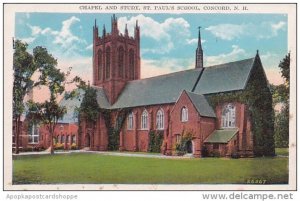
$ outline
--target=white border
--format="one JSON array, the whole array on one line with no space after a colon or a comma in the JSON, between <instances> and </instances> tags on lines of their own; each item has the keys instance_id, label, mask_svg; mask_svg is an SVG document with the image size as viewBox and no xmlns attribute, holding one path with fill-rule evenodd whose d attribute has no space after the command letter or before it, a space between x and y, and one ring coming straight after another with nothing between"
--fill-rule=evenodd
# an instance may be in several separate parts
<instances>
[{"instance_id":1,"label":"white border","mask_svg":"<svg viewBox=\"0 0 300 201\"><path fill-rule=\"evenodd\" d=\"M78 5L70 4L49 4L45 5L33 4L6 4L4 7L4 91L5 95L4 106L4 112L5 116L4 123L4 148L5 152L4 159L4 182L5 180L4 187L7 190L64 190L145 190L229 190L295 190L296 186L296 145L296 118L296 95L295 91L296 83L296 21L295 4L247 4L248 10L242 13L283 13L288 14L288 50L291 51L291 79L290 110L291 114L290 125L290 138L289 175L289 185L210 185L120 185L122 184L114 185L11 185L12 174L11 170L12 170L11 142L12 114L11 110L12 106L12 77L13 73L12 68L8 68L12 65L12 57L13 53L12 46L12 36L14 36L14 12L62 12L67 13L74 12L97 13L97 11L79 10ZM206 12L203 13L227 13L226 11ZM106 13L119 12L117 11L106 11ZM199 11L192 11L188 13L199 13ZM176 12L166 11L171 14ZM128 11L128 13L135 13L132 11ZM136 13L140 13L142 11L137 11Z\"/></svg>"}]
</instances>

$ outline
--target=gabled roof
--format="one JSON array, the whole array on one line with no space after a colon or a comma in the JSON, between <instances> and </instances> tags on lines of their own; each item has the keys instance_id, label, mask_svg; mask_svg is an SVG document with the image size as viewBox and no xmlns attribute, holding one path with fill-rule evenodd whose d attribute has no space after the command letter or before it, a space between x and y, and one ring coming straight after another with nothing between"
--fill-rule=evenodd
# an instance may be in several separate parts
<instances>
[{"instance_id":1,"label":"gabled roof","mask_svg":"<svg viewBox=\"0 0 300 201\"><path fill-rule=\"evenodd\" d=\"M253 58L227 63L204 68L202 75L201 73L201 69L193 69L169 74L155 77L132 81L128 82L115 104L109 108L112 109L141 106L171 103L175 103L182 90L192 91L197 94L208 94L231 91L242 90L245 88L249 78L251 70L254 64L255 58Z\"/></svg>"},{"instance_id":2,"label":"gabled roof","mask_svg":"<svg viewBox=\"0 0 300 201\"><path fill-rule=\"evenodd\" d=\"M59 123L73 123L78 122L77 116L76 116L75 112L75 108L79 108L83 99L84 95L84 91L82 90L78 90L79 94L79 98L73 98L67 99L63 98L60 102L59 105L61 106L65 106L67 110L67 112L62 119L59 120ZM110 107L109 103L107 99L103 88L94 86L91 86L95 89L96 89L97 98L97 102L100 108L102 108L106 109Z\"/></svg>"},{"instance_id":3,"label":"gabled roof","mask_svg":"<svg viewBox=\"0 0 300 201\"><path fill-rule=\"evenodd\" d=\"M79 94L81 98L71 98L67 99L63 98L60 102L59 105L61 106L65 106L67 110L67 112L62 119L59 119L58 123L71 123L78 122L78 119L76 115L75 114L75 108L79 108L82 101L84 91L83 90L79 90Z\"/></svg>"},{"instance_id":4,"label":"gabled roof","mask_svg":"<svg viewBox=\"0 0 300 201\"><path fill-rule=\"evenodd\" d=\"M204 68L203 73L194 91L195 93L202 94L207 94L232 91L241 90L245 88L252 68L255 60L255 58L248 59L227 63L213 66Z\"/></svg>"},{"instance_id":5,"label":"gabled roof","mask_svg":"<svg viewBox=\"0 0 300 201\"><path fill-rule=\"evenodd\" d=\"M216 116L213 109L211 107L207 101L204 95L197 94L190 92L186 91L186 93L197 110L200 115L200 116L211 117L216 117Z\"/></svg>"},{"instance_id":6,"label":"gabled roof","mask_svg":"<svg viewBox=\"0 0 300 201\"><path fill-rule=\"evenodd\" d=\"M227 143L237 134L238 130L239 129L236 128L232 129L216 130L214 132L207 137L204 141L206 143Z\"/></svg>"},{"instance_id":7,"label":"gabled roof","mask_svg":"<svg viewBox=\"0 0 300 201\"><path fill-rule=\"evenodd\" d=\"M169 74L155 77L132 81L128 82L123 91L114 105L112 105L111 109L131 107L160 104L174 103L178 98L180 94L184 89L188 90L192 90L198 78L200 73L200 69L193 69Z\"/></svg>"},{"instance_id":8,"label":"gabled roof","mask_svg":"<svg viewBox=\"0 0 300 201\"><path fill-rule=\"evenodd\" d=\"M104 89L102 87L92 86L95 90L96 89L97 98L97 102L100 108L106 109L110 108L110 105L106 96Z\"/></svg>"}]
</instances>

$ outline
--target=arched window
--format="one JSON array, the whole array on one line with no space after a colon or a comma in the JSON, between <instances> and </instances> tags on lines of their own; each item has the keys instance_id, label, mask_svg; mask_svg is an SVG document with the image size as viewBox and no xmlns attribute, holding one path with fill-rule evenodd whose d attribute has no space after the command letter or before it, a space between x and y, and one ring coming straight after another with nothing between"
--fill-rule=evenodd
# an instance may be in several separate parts
<instances>
[{"instance_id":1,"label":"arched window","mask_svg":"<svg viewBox=\"0 0 300 201\"><path fill-rule=\"evenodd\" d=\"M235 106L232 104L227 104L223 106L222 115L222 127L225 128L231 128L235 127Z\"/></svg>"},{"instance_id":2,"label":"arched window","mask_svg":"<svg viewBox=\"0 0 300 201\"><path fill-rule=\"evenodd\" d=\"M148 129L148 113L146 109L145 109L142 114L141 119L141 129Z\"/></svg>"},{"instance_id":3,"label":"arched window","mask_svg":"<svg viewBox=\"0 0 300 201\"><path fill-rule=\"evenodd\" d=\"M129 112L127 124L127 128L128 130L132 130L133 128L133 113L131 112L130 114Z\"/></svg>"},{"instance_id":4,"label":"arched window","mask_svg":"<svg viewBox=\"0 0 300 201\"><path fill-rule=\"evenodd\" d=\"M183 107L181 111L181 121L183 122L187 122L188 120L188 109L185 107Z\"/></svg>"},{"instance_id":5,"label":"arched window","mask_svg":"<svg viewBox=\"0 0 300 201\"><path fill-rule=\"evenodd\" d=\"M123 77L124 60L124 50L122 46L120 48L119 46L118 55L118 73L119 77Z\"/></svg>"},{"instance_id":6,"label":"arched window","mask_svg":"<svg viewBox=\"0 0 300 201\"><path fill-rule=\"evenodd\" d=\"M134 79L134 70L135 72L134 67L135 69L134 61L135 63L134 58L134 52L131 48L130 50L129 53L129 77L130 79Z\"/></svg>"},{"instance_id":7,"label":"arched window","mask_svg":"<svg viewBox=\"0 0 300 201\"><path fill-rule=\"evenodd\" d=\"M107 47L106 50L106 66L105 75L106 79L110 78L110 72L111 62L110 47Z\"/></svg>"},{"instance_id":8,"label":"arched window","mask_svg":"<svg viewBox=\"0 0 300 201\"><path fill-rule=\"evenodd\" d=\"M100 50L98 50L98 80L101 80L102 66L102 51Z\"/></svg>"},{"instance_id":9,"label":"arched window","mask_svg":"<svg viewBox=\"0 0 300 201\"><path fill-rule=\"evenodd\" d=\"M164 128L164 114L161 108L160 110L158 110L156 117L156 126L158 130L163 130Z\"/></svg>"},{"instance_id":10,"label":"arched window","mask_svg":"<svg viewBox=\"0 0 300 201\"><path fill-rule=\"evenodd\" d=\"M39 142L39 125L35 124L33 124L31 128L31 132L29 134L29 143L36 144Z\"/></svg>"}]
</instances>

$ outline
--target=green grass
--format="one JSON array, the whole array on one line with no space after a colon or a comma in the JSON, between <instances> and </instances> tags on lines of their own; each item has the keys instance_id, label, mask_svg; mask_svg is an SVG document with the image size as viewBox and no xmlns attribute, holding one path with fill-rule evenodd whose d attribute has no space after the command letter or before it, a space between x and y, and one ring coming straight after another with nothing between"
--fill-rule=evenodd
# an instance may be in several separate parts
<instances>
[{"instance_id":1,"label":"green grass","mask_svg":"<svg viewBox=\"0 0 300 201\"><path fill-rule=\"evenodd\" d=\"M287 148L275 148L275 151L276 155L287 156L289 156L289 149Z\"/></svg>"},{"instance_id":2,"label":"green grass","mask_svg":"<svg viewBox=\"0 0 300 201\"><path fill-rule=\"evenodd\" d=\"M269 184L284 184L288 183L288 158L252 158L236 159L214 158L192 159L168 159L148 158L117 156L107 156L98 154L76 153L69 154L30 156L21 156L13 160L13 184L57 184L62 183L67 184L71 183L74 184L78 183L95 184L112 183L143 184L245 184L248 179L263 179Z\"/></svg>"},{"instance_id":3,"label":"green grass","mask_svg":"<svg viewBox=\"0 0 300 201\"><path fill-rule=\"evenodd\" d=\"M153 152L141 152L127 151L121 151L123 152L117 151L109 151L115 153L130 154L138 154L153 155L161 155L161 153Z\"/></svg>"}]
</instances>

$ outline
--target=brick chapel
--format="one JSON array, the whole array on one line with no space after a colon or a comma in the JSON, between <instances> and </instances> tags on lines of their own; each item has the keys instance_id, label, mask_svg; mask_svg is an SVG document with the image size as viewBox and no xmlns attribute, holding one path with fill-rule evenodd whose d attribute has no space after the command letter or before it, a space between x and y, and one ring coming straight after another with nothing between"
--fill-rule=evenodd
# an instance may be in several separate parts
<instances>
[{"instance_id":1,"label":"brick chapel","mask_svg":"<svg viewBox=\"0 0 300 201\"><path fill-rule=\"evenodd\" d=\"M263 116L257 118L258 114L252 111L254 107L258 107L263 115L267 111L272 111L272 105L263 102L272 98L265 73L258 53L252 58L207 67L203 66L203 52L199 28L198 43L195 53L195 68L159 76L144 79L140 78L141 71L140 42L140 28L137 21L134 30L134 36L130 36L126 25L124 33L120 33L117 19L114 14L111 20L111 33L107 32L104 26L100 35L96 20L93 29L93 78L92 87L97 90L97 102L102 111L108 111L110 122L110 129L105 119L107 116L100 114L95 125L91 125L83 119L80 120L80 132L75 132L73 141L79 149L85 149L104 151L109 150L111 128L118 126L118 150L123 151L131 151L148 152L150 148L150 132L154 132L161 137L160 153L167 155L176 155L176 150L184 138L186 153L197 157L210 156L229 156L238 155L242 157L250 157L258 155L274 155L273 127L264 120L273 117ZM80 106L80 100L62 100L60 104L67 107L68 111L55 133L59 142L63 136L66 142L66 132L62 129L69 129L71 124L77 124L78 119L72 119L72 114L75 106ZM259 83L259 88L255 87L255 83ZM239 98L242 93L245 99ZM123 121L119 121L123 113ZM260 95L265 98L255 97ZM261 125L260 129L255 125ZM253 96L249 96L252 92Z\"/></svg>"}]
</instances>

